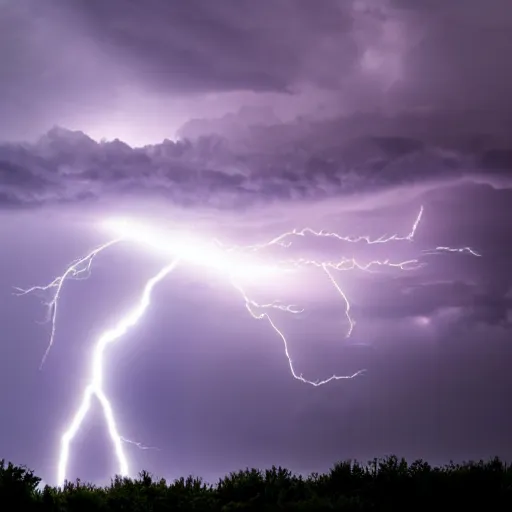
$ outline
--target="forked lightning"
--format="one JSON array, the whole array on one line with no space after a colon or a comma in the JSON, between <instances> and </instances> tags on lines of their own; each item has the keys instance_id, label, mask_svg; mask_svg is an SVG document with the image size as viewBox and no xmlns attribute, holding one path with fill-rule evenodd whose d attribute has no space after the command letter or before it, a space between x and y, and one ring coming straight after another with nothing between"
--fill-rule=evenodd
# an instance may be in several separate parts
<instances>
[{"instance_id":1,"label":"forked lightning","mask_svg":"<svg viewBox=\"0 0 512 512\"><path fill-rule=\"evenodd\" d=\"M43 365L55 341L58 306L62 296L63 285L67 279L83 279L88 277L93 261L100 253L118 243L135 243L166 259L169 263L146 282L139 303L117 322L114 327L101 335L93 350L88 383L74 415L62 435L58 460L57 483L62 486L65 481L71 445L89 411L93 397L97 399L102 409L117 461L119 474L126 477L131 473L124 447L126 442L147 448L125 438L120 434L112 405L103 388L103 364L107 346L118 340L138 322L150 305L152 292L155 286L167 277L180 263L208 267L222 273L240 294L250 315L256 319L265 319L282 341L291 374L297 380L317 387L335 380L355 378L365 370L359 371L351 375L333 375L327 379L314 381L307 379L295 369L285 334L277 326L270 313L277 310L294 315L299 314L304 310L298 306L277 301L261 304L250 298L243 283L245 277L266 279L304 267L317 267L326 280L331 284L340 296L348 326L346 336L350 336L356 323L351 315L349 299L335 278L334 272L345 270L370 271L374 268L383 267L404 271L417 269L426 264L417 259L398 261L378 260L362 263L352 258L343 257L338 260L290 259L277 261L271 265L255 260L254 256L262 253L271 246L291 247L295 237L323 237L346 243L380 244L401 242L412 243L425 209L421 208L409 233L403 236L396 234L376 238L345 236L332 232L307 228L286 232L265 243L246 246L226 246L215 240L205 242L203 238L175 233L157 232L150 227L136 222L113 219L103 223L103 227L113 233L114 238L71 264L64 273L45 286L36 286L26 289L16 289L19 296L34 292L47 292L52 295L47 303L51 325L50 339L41 363ZM481 256L470 247L456 248L439 246L431 250L423 251L424 255L446 253L467 253L473 256Z\"/></svg>"}]
</instances>

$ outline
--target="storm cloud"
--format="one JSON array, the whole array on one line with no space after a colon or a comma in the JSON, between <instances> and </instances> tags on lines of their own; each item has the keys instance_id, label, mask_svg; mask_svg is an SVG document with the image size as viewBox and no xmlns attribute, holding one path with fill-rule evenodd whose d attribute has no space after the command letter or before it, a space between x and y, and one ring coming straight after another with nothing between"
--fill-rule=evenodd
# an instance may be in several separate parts
<instances>
[{"instance_id":1,"label":"storm cloud","mask_svg":"<svg viewBox=\"0 0 512 512\"><path fill-rule=\"evenodd\" d=\"M245 105L271 105L286 120L305 114L325 116L358 112L384 112L390 115L417 109L437 113L473 111L482 123L506 124L512 118L509 91L512 85L511 72L504 64L511 52L511 18L505 0L440 2L360 1L327 0L323 2L261 0L256 3L246 0L168 2L164 0L151 0L141 3L123 0L66 2L62 0L21 0L1 2L1 49L0 112L2 119L0 138L33 139L57 124L84 131L96 137L121 138L133 144L170 138L187 119L217 116Z\"/></svg>"},{"instance_id":2,"label":"storm cloud","mask_svg":"<svg viewBox=\"0 0 512 512\"><path fill-rule=\"evenodd\" d=\"M491 137L483 145L467 150L475 134L463 134L457 139L420 138L423 119L408 119L404 129L404 121L354 117L323 121L282 122L251 124L255 110L242 109L239 113L211 121L192 121L182 127L182 139L134 148L119 140L96 142L83 132L54 127L35 143L6 143L0 146L0 190L3 206L29 206L121 196L157 197L183 206L201 205L222 208L237 208L278 201L316 200L350 196L356 193L381 191L400 185L416 185L428 182L464 179L483 180L493 184L501 179L508 183L512 162L509 149L504 149ZM415 128L419 138L413 137Z\"/></svg>"}]
</instances>

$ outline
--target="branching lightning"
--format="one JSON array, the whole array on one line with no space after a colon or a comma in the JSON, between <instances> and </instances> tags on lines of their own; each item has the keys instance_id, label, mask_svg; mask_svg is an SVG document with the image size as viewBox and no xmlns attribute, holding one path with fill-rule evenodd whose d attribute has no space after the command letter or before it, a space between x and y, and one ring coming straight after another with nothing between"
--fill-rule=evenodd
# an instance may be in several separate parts
<instances>
[{"instance_id":1,"label":"branching lightning","mask_svg":"<svg viewBox=\"0 0 512 512\"><path fill-rule=\"evenodd\" d=\"M57 277L50 284L43 286L34 286L27 289L15 288L20 296L37 291L44 292L52 289L56 291L50 301L45 303L48 308L48 317L51 321L51 330L49 343L41 361L40 368L42 368L53 345L55 337L58 305L64 283L68 278L77 279L84 279L89 276L91 267L93 260L97 254L120 241L117 239L106 243L95 249L85 256L72 263L62 275Z\"/></svg>"},{"instance_id":2,"label":"branching lightning","mask_svg":"<svg viewBox=\"0 0 512 512\"><path fill-rule=\"evenodd\" d=\"M335 380L350 379L362 374L364 369L350 375L335 375L323 380L310 381L295 370L286 336L269 314L273 309L294 315L302 313L304 309L294 304L286 304L278 300L261 304L252 299L241 282L243 277L258 274L264 279L272 276L306 267L318 268L339 295L344 306L344 312L348 325L346 336L351 336L356 323L351 315L349 299L335 278L334 272L353 270L372 272L380 266L402 271L418 269L426 264L418 259L395 261L388 259L362 263L353 258L343 257L336 261L299 258L295 259L279 260L273 265L264 265L260 262L247 261L251 256L274 246L289 248L295 237L323 237L346 243L381 244L397 242L412 242L422 218L424 210L422 206L409 233L403 237L396 233L373 238L366 236L343 236L335 232L317 231L311 228L296 229L282 234L265 243L246 246L226 246L216 240L206 243L200 238L173 236L153 232L146 226L114 220L107 221L103 226L115 233L115 238L73 262L64 273L45 286L34 286L27 289L16 288L17 294L22 295L36 292L51 294L51 299L45 303L48 307L48 319L51 324L50 339L41 363L42 368L55 341L58 306L66 279L84 279L89 277L93 260L103 251L122 241L134 243L149 249L153 253L164 256L170 262L146 282L138 304L117 322L116 326L104 332L97 341L93 351L88 384L84 391L76 411L61 438L57 476L58 485L64 485L71 445L90 409L93 396L97 399L101 407L117 461L119 475L129 476L129 466L123 443L131 443L142 449L149 449L141 444L122 437L115 419L113 408L103 388L103 364L107 346L121 338L130 328L136 325L150 305L153 289L175 269L178 263L200 265L221 271L242 297L246 308L253 319L265 319L282 341L291 374L297 380L316 387L324 385ZM469 247L457 248L440 246L422 253L426 255L447 253L466 253L476 257L481 255Z\"/></svg>"},{"instance_id":3,"label":"branching lightning","mask_svg":"<svg viewBox=\"0 0 512 512\"><path fill-rule=\"evenodd\" d=\"M93 354L90 381L84 392L81 403L70 424L61 439L61 449L58 467L58 485L64 484L69 454L70 443L77 433L90 408L92 396L96 396L100 403L107 425L110 437L114 447L119 466L120 475L128 475L128 462L122 445L123 439L119 433L111 404L103 390L103 366L104 354L106 347L124 335L129 329L135 325L143 315L150 304L151 294L156 284L163 280L177 266L177 261L173 261L161 270L146 283L139 303L134 309L124 316L114 328L104 332L95 346Z\"/></svg>"}]
</instances>

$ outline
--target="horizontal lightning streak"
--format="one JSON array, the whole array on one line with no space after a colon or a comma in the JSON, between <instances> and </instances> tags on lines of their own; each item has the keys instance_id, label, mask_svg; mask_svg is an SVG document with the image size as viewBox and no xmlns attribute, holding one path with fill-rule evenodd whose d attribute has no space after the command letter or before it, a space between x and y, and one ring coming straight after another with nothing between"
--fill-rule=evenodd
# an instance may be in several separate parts
<instances>
[{"instance_id":1,"label":"horizontal lightning streak","mask_svg":"<svg viewBox=\"0 0 512 512\"><path fill-rule=\"evenodd\" d=\"M394 241L412 241L423 216L425 207L421 206L418 214L413 224L410 232L406 235L402 236L397 233L392 235L383 235L377 238L372 238L368 235L360 236L344 236L337 233L323 230L315 230L309 227L299 229L294 229L278 236L265 243L241 246L239 245L227 246L215 239L215 243L228 252L239 251L247 252L256 251L275 245L281 246L286 248L291 246L291 241L286 242L285 239L295 236L299 236L303 237L308 234L320 238L331 238L339 241L353 243L365 242L370 245L388 243Z\"/></svg>"},{"instance_id":2,"label":"horizontal lightning streak","mask_svg":"<svg viewBox=\"0 0 512 512\"><path fill-rule=\"evenodd\" d=\"M413 259L396 262L390 261L389 259L381 260L373 260L364 264L357 262L357 260L353 258L344 258L338 261L324 261L311 259L297 258L299 259L287 260L279 262L285 266L301 267L306 266L311 266L321 268L329 268L335 270L345 271L358 269L363 271L372 272L372 267L387 267L396 268L402 270L414 270L425 266L425 263L421 263L418 259Z\"/></svg>"},{"instance_id":3,"label":"horizontal lightning streak","mask_svg":"<svg viewBox=\"0 0 512 512\"><path fill-rule=\"evenodd\" d=\"M469 247L455 248L444 246L439 246L434 249L431 249L423 251L424 254L439 254L443 252L462 253L467 253L473 256L480 257L482 256L473 249Z\"/></svg>"},{"instance_id":4,"label":"horizontal lightning streak","mask_svg":"<svg viewBox=\"0 0 512 512\"><path fill-rule=\"evenodd\" d=\"M126 442L124 443L130 444L135 446L141 450L158 450L158 448L157 447L147 446L139 442L134 441L121 436L120 437L121 441Z\"/></svg>"}]
</instances>

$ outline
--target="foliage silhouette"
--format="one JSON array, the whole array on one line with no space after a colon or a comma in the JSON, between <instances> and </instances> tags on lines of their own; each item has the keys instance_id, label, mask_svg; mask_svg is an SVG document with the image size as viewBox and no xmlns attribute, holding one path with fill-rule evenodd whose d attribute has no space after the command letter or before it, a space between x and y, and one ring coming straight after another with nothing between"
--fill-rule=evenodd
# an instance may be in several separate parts
<instances>
[{"instance_id":1,"label":"foliage silhouette","mask_svg":"<svg viewBox=\"0 0 512 512\"><path fill-rule=\"evenodd\" d=\"M80 482L68 482L61 488L50 487L38 488L41 480L29 469L0 460L0 511L5 512L15 511L60 512L197 512L288 511L293 512L352 511L401 511L477 507L485 509L512 507L512 465L508 465L497 458L491 460L459 464L451 463L443 467L433 467L420 459L410 464L404 459L391 456L384 459L374 459L365 465L351 461L336 463L327 474L314 473L308 477L296 475L281 467L273 467L264 471L249 468L229 474L213 485L191 476L170 482L155 478L145 470L135 479L116 476L108 486L102 487Z\"/></svg>"}]
</instances>

